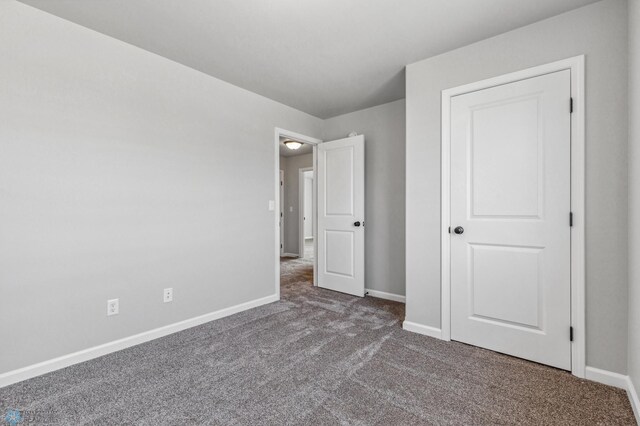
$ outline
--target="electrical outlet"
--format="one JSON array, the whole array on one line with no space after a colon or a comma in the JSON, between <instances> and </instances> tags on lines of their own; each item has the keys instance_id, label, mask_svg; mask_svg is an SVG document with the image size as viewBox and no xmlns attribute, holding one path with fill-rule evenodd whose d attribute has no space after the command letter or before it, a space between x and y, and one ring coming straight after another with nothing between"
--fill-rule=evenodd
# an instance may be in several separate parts
<instances>
[{"instance_id":1,"label":"electrical outlet","mask_svg":"<svg viewBox=\"0 0 640 426\"><path fill-rule=\"evenodd\" d=\"M119 299L112 299L107 301L107 316L110 316L119 314Z\"/></svg>"},{"instance_id":2,"label":"electrical outlet","mask_svg":"<svg viewBox=\"0 0 640 426\"><path fill-rule=\"evenodd\" d=\"M163 292L163 297L164 303L171 302L172 302L173 298L173 289L171 288L165 288Z\"/></svg>"}]
</instances>

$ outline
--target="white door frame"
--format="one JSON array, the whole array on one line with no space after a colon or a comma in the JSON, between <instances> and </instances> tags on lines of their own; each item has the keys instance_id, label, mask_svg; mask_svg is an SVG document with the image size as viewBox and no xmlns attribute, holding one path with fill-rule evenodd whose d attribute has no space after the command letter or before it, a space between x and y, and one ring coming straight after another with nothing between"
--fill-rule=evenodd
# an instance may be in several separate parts
<instances>
[{"instance_id":1,"label":"white door frame","mask_svg":"<svg viewBox=\"0 0 640 426\"><path fill-rule=\"evenodd\" d=\"M280 256L284 255L284 214L283 216L284 208L284 171L280 169L279 174L279 202L278 204L280 209L278 214L280 233Z\"/></svg>"},{"instance_id":2,"label":"white door frame","mask_svg":"<svg viewBox=\"0 0 640 426\"><path fill-rule=\"evenodd\" d=\"M292 139L300 142L309 144L313 146L313 167L316 168L316 147L322 140L311 137L276 127L275 132L274 144L275 150L275 157L274 180L276 214L274 215L275 229L275 264L275 294L278 300L280 300L280 251L279 247L280 243L280 238L278 226L280 213L280 193L279 189L280 183L280 155L279 151L280 143L280 137ZM317 282L317 256L314 256L314 286ZM315 235L316 230L314 225L314 252L316 249L317 239ZM315 181L314 179L314 193L315 191Z\"/></svg>"},{"instance_id":3,"label":"white door frame","mask_svg":"<svg viewBox=\"0 0 640 426\"><path fill-rule=\"evenodd\" d=\"M298 209L299 217L299 257L304 257L305 238L304 233L304 196L305 192L304 183L304 173L308 171L315 171L315 154L314 156L314 167L299 168L299 195L298 193L299 201L299 211ZM314 238L316 234L315 228L316 214L315 204L313 204L312 219L312 234ZM312 190L312 202L315 203L317 195L315 188L315 178ZM314 246L315 244L315 237L314 239ZM315 257L315 251L314 253L314 259ZM314 280L314 286L315 284L315 278Z\"/></svg>"},{"instance_id":4,"label":"white door frame","mask_svg":"<svg viewBox=\"0 0 640 426\"><path fill-rule=\"evenodd\" d=\"M571 94L573 101L573 113L571 119L571 208L573 214L573 226L570 231L571 245L571 325L573 329L573 341L571 347L571 355L572 375L585 378L585 350L586 345L585 324L585 90L584 67L585 59L583 55L492 78L442 91L441 188L441 340L451 340L451 280L450 267L451 263L450 252L450 150L451 146L450 119L451 97L564 70L571 70Z\"/></svg>"}]
</instances>

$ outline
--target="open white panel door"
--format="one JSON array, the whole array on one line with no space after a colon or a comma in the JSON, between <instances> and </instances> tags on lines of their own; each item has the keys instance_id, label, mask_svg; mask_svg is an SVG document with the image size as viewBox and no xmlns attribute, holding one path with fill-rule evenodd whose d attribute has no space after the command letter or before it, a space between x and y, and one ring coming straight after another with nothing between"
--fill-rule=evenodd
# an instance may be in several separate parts
<instances>
[{"instance_id":1,"label":"open white panel door","mask_svg":"<svg viewBox=\"0 0 640 426\"><path fill-rule=\"evenodd\" d=\"M364 275L364 136L360 135L343 139L322 143L317 146L317 166L318 212L317 227L318 286L324 288L363 297L365 292Z\"/></svg>"}]
</instances>

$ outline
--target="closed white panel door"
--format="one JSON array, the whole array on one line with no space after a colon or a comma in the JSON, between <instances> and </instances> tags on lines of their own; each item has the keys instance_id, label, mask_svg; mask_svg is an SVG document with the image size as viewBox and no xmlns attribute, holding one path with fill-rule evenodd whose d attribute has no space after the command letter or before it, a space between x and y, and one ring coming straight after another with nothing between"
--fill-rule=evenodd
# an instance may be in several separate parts
<instances>
[{"instance_id":1,"label":"closed white panel door","mask_svg":"<svg viewBox=\"0 0 640 426\"><path fill-rule=\"evenodd\" d=\"M566 70L457 96L451 100L451 333L452 339L567 370L571 370L570 310L570 71Z\"/></svg>"},{"instance_id":2,"label":"closed white panel door","mask_svg":"<svg viewBox=\"0 0 640 426\"><path fill-rule=\"evenodd\" d=\"M318 222L317 226L318 238L318 286L329 289L362 297L364 296L364 136L361 135L320 144L317 149L318 159L316 178L318 191Z\"/></svg>"}]
</instances>

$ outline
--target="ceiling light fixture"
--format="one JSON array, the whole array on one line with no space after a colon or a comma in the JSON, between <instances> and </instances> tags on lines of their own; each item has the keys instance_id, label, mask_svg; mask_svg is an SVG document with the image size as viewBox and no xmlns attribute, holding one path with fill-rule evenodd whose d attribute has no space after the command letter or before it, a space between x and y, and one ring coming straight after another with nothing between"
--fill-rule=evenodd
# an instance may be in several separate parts
<instances>
[{"instance_id":1,"label":"ceiling light fixture","mask_svg":"<svg viewBox=\"0 0 640 426\"><path fill-rule=\"evenodd\" d=\"M296 150L300 148L303 145L300 142L292 140L286 140L285 142L284 140L284 145L288 148L292 150Z\"/></svg>"}]
</instances>

